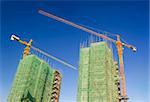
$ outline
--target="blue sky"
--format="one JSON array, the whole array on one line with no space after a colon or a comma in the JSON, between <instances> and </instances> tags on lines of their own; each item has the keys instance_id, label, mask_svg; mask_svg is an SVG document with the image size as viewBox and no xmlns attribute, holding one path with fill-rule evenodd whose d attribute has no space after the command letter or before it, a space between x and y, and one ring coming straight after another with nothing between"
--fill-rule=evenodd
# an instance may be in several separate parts
<instances>
[{"instance_id":1,"label":"blue sky","mask_svg":"<svg viewBox=\"0 0 150 102\"><path fill-rule=\"evenodd\" d=\"M89 34L85 32L59 22L53 20L38 14L37 9L41 8L54 14L65 18L78 24L86 25L91 27L108 31L114 33L120 34L128 43L132 44L137 47L138 51L134 54L130 49L124 48L124 55L125 71L127 83L127 92L130 99L129 102L148 102L148 54L149 32L149 8L148 1L104 1L95 1L91 2L85 1L49 1L26 1L1 1L1 19L0 54L0 101L5 102L9 93L18 64L20 59L21 59L22 53L24 47L16 42L10 41L10 37L13 32L23 39L27 41L32 38L33 40L33 44L41 49L66 61L78 67L79 57L79 46L81 42L87 39ZM62 87L61 89L60 102L76 102L77 90L77 85L78 71L67 68L67 67L56 62L53 62L55 67L60 70L63 75ZM114 48L114 53L116 52Z\"/></svg>"}]
</instances>

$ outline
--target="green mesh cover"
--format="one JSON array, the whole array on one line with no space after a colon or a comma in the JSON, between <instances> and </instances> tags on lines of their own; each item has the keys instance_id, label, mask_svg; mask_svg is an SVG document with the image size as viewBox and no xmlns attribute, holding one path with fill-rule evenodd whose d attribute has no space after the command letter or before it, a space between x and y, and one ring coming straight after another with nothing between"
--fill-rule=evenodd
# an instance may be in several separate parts
<instances>
[{"instance_id":1,"label":"green mesh cover","mask_svg":"<svg viewBox=\"0 0 150 102\"><path fill-rule=\"evenodd\" d=\"M50 101L50 97L52 88L53 74L54 71L50 68L48 64L47 64L42 60L33 55L28 55L30 56L27 56L20 61L14 81L8 98L8 102L48 102Z\"/></svg>"},{"instance_id":2,"label":"green mesh cover","mask_svg":"<svg viewBox=\"0 0 150 102\"><path fill-rule=\"evenodd\" d=\"M88 102L88 78L89 74L88 76L89 68L88 70L89 66L89 48L82 48L80 51L80 59L79 72L78 87L78 97L77 101L80 102Z\"/></svg>"},{"instance_id":3,"label":"green mesh cover","mask_svg":"<svg viewBox=\"0 0 150 102\"><path fill-rule=\"evenodd\" d=\"M114 63L111 50L108 47L106 42L100 42L98 43L93 43L87 48L81 48L80 51L80 57L79 72L78 85L78 89L77 102L118 102L117 97L117 86L115 86L114 68Z\"/></svg>"}]
</instances>

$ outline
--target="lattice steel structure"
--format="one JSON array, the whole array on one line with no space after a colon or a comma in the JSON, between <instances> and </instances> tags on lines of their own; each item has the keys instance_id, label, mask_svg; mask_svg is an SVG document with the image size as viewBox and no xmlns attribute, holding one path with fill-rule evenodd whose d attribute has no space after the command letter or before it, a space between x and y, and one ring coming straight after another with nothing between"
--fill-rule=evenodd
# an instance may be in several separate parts
<instances>
[{"instance_id":1,"label":"lattice steel structure","mask_svg":"<svg viewBox=\"0 0 150 102\"><path fill-rule=\"evenodd\" d=\"M118 67L118 66L115 61L114 63L112 52L110 48L108 46L106 42L99 42L95 43L91 43L90 46L91 47L81 48L80 51L80 57L79 72L78 85L78 89L77 102L119 102L118 84L117 83L119 79L119 76L116 70Z\"/></svg>"},{"instance_id":2,"label":"lattice steel structure","mask_svg":"<svg viewBox=\"0 0 150 102\"><path fill-rule=\"evenodd\" d=\"M7 101L10 102L58 102L58 100L60 92L61 76L59 72L59 71L54 70L45 62L34 55L29 55L21 59L21 60L18 67L14 80L9 96Z\"/></svg>"}]
</instances>

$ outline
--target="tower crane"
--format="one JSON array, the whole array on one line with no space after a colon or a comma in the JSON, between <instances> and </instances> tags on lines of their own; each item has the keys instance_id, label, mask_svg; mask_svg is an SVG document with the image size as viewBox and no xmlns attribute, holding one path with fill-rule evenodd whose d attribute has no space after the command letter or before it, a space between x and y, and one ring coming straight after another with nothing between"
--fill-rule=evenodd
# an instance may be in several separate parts
<instances>
[{"instance_id":1,"label":"tower crane","mask_svg":"<svg viewBox=\"0 0 150 102\"><path fill-rule=\"evenodd\" d=\"M133 46L125 43L120 40L120 36L118 34L117 36L117 40L111 38L99 33L87 28L80 25L78 25L74 23L63 18L59 17L47 12L42 10L38 10L38 14L39 13L42 15L46 16L50 18L66 24L74 27L84 31L91 34L102 38L109 41L113 42L116 46L118 53L119 62L120 72L121 89L121 91L122 97L120 101L121 102L123 100L125 102L127 102L128 98L126 92L126 83L124 71L123 55L123 46L124 46L130 49L134 52L136 52L136 47Z\"/></svg>"},{"instance_id":2,"label":"tower crane","mask_svg":"<svg viewBox=\"0 0 150 102\"><path fill-rule=\"evenodd\" d=\"M41 53L46 56L62 64L73 69L77 70L76 67L75 67L72 65L62 60L58 59L58 58L51 55L43 51L38 48L35 47L31 45L32 41L32 40L31 38L29 42L27 42L22 40L18 37L16 35L12 35L11 38L11 40L14 40L26 46L23 53L23 58L30 54L30 49L32 49L36 51Z\"/></svg>"}]
</instances>

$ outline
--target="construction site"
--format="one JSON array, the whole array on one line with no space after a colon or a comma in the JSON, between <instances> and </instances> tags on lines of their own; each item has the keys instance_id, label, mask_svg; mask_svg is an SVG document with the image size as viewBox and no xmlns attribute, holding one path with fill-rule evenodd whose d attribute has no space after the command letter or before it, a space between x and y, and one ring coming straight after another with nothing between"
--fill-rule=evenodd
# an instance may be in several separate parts
<instances>
[{"instance_id":1,"label":"construction site","mask_svg":"<svg viewBox=\"0 0 150 102\"><path fill-rule=\"evenodd\" d=\"M28 42L21 40L18 36L14 35L11 36L11 40L16 41L20 43L25 46L23 53L22 58L19 63L15 77L12 86L11 90L8 97L8 102L59 102L59 98L61 91L61 86L62 74L57 70L56 70L51 66L43 59L40 58L35 54L30 51L34 50L53 60L54 60L74 70L78 70L78 80L77 99L76 97L77 102L127 102L129 98L127 94L126 85L126 81L124 72L123 53L123 47L130 49L134 52L136 52L136 48L133 46L121 41L121 37L119 35L115 35L116 39L111 38L103 34L94 31L85 27L72 22L65 19L52 14L43 10L38 10L38 13L42 15L55 20L66 24L74 27L90 34L103 40L88 41L86 45L82 44L80 45L80 49L79 68L77 68L72 65L71 64L51 55L51 54L45 52L37 48L32 45L32 39ZM109 46L110 42L116 46L115 50L118 52L118 61L114 60L113 53L113 49Z\"/></svg>"}]
</instances>

